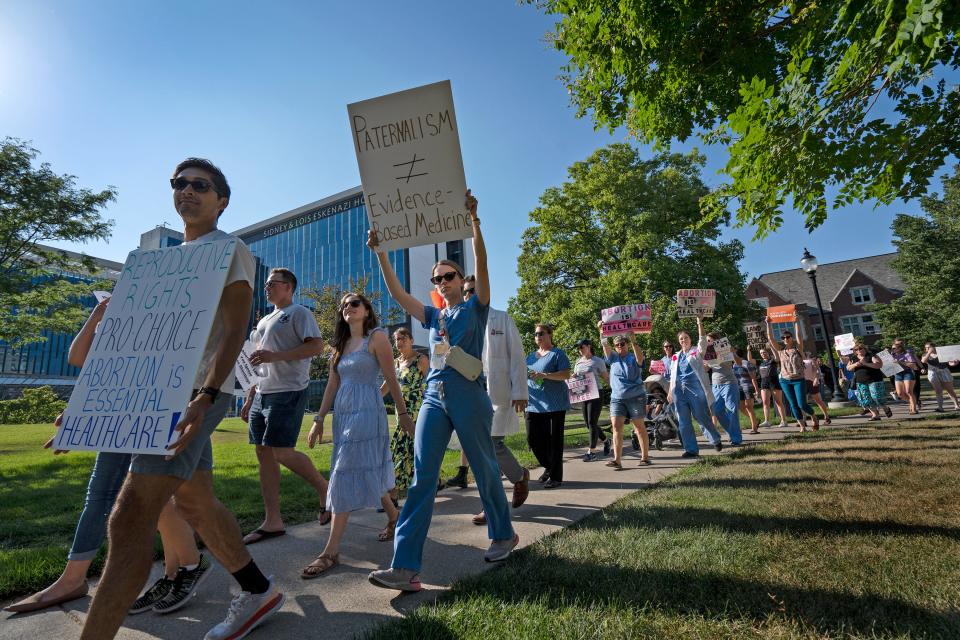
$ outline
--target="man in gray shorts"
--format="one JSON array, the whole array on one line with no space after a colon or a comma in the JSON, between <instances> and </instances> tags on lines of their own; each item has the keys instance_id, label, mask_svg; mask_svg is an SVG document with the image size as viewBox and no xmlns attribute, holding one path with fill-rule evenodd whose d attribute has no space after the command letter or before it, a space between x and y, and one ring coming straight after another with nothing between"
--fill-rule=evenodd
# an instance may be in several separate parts
<instances>
[{"instance_id":1,"label":"man in gray shorts","mask_svg":"<svg viewBox=\"0 0 960 640\"><path fill-rule=\"evenodd\" d=\"M309 457L295 449L308 396L310 359L322 352L323 344L317 323L310 309L292 302L297 283L296 275L284 267L271 270L265 285L266 299L275 307L274 311L260 320L251 338L258 347L251 357L251 363L260 368L261 382L249 389L240 417L249 422L249 441L256 447L265 512L264 521L258 528L244 537L244 543L251 544L283 535L285 531L279 505L280 465L285 466L311 484L317 493L320 503L319 521L326 525L331 518L325 509L327 482L315 467Z\"/></svg>"},{"instance_id":2,"label":"man in gray shorts","mask_svg":"<svg viewBox=\"0 0 960 640\"><path fill-rule=\"evenodd\" d=\"M242 590L232 601L226 619L208 632L205 640L240 639L282 606L285 597L251 559L236 520L213 493L211 435L231 404L234 367L245 337L252 301L255 261L246 246L238 240L194 386L194 394L176 428L182 435L170 448L170 456L133 455L130 470L118 497L109 522L109 551L104 571L83 628L82 640L100 640L114 637L150 572L155 531L162 508L173 495L178 511L200 535L212 553L238 582ZM230 189L222 172L206 159L190 158L178 164L170 181L175 209L184 221L184 243L207 242L233 237L217 229L217 221L229 202Z\"/></svg>"}]
</instances>

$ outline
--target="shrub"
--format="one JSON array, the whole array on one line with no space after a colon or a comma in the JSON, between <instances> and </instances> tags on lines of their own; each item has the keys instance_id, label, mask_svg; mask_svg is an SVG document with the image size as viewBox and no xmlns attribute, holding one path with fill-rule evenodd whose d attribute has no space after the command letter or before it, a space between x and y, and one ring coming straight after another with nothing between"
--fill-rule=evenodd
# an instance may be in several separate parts
<instances>
[{"instance_id":1,"label":"shrub","mask_svg":"<svg viewBox=\"0 0 960 640\"><path fill-rule=\"evenodd\" d=\"M51 423L55 420L56 416L66 408L66 402L59 399L50 385L24 390L21 397L16 399L0 401L0 424Z\"/></svg>"}]
</instances>

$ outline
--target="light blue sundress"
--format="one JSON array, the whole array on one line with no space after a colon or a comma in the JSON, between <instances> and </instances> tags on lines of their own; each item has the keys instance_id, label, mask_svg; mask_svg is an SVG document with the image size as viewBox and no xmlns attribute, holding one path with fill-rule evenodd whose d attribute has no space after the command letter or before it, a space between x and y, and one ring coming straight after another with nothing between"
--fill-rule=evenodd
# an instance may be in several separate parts
<instances>
[{"instance_id":1,"label":"light blue sundress","mask_svg":"<svg viewBox=\"0 0 960 640\"><path fill-rule=\"evenodd\" d=\"M327 501L327 507L333 514L380 506L382 495L395 487L394 468L390 448L390 434L385 410L378 382L379 365L375 357L368 350L370 336L366 336L359 349L341 356L337 370L341 381L334 402L333 433L333 449Z\"/></svg>"}]
</instances>

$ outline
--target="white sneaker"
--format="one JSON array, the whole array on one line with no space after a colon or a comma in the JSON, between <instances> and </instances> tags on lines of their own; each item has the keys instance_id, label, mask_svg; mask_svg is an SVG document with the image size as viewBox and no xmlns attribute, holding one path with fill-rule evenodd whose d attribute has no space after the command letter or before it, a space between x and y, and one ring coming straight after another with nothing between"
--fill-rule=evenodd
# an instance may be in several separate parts
<instances>
[{"instance_id":1,"label":"white sneaker","mask_svg":"<svg viewBox=\"0 0 960 640\"><path fill-rule=\"evenodd\" d=\"M388 568L390 569L372 571L368 576L369 582L375 586L388 589L394 589L407 592L416 592L421 590L421 584L418 572L409 569L395 568Z\"/></svg>"},{"instance_id":2,"label":"white sneaker","mask_svg":"<svg viewBox=\"0 0 960 640\"><path fill-rule=\"evenodd\" d=\"M271 615L281 608L285 600L285 595L276 589L273 576L269 576L270 587L263 594L252 594L243 590L232 600L225 620L206 633L204 640L239 640L244 637Z\"/></svg>"},{"instance_id":3,"label":"white sneaker","mask_svg":"<svg viewBox=\"0 0 960 640\"><path fill-rule=\"evenodd\" d=\"M758 428L766 428L771 427L771 423L768 421L762 421L758 426Z\"/></svg>"},{"instance_id":4,"label":"white sneaker","mask_svg":"<svg viewBox=\"0 0 960 640\"><path fill-rule=\"evenodd\" d=\"M488 562L499 562L507 559L513 550L519 543L519 535L515 533L511 539L499 540L493 540L484 556L484 560Z\"/></svg>"}]
</instances>

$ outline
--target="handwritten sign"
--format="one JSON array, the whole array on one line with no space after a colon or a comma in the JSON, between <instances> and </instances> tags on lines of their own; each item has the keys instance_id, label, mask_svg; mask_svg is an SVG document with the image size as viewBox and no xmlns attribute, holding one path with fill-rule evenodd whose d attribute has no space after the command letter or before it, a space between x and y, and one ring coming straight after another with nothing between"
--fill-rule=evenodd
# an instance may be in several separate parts
<instances>
[{"instance_id":1,"label":"handwritten sign","mask_svg":"<svg viewBox=\"0 0 960 640\"><path fill-rule=\"evenodd\" d=\"M847 355L851 353L855 345L855 337L853 333L847 333L845 334L841 334L834 337L836 351L842 355Z\"/></svg>"},{"instance_id":2,"label":"handwritten sign","mask_svg":"<svg viewBox=\"0 0 960 640\"><path fill-rule=\"evenodd\" d=\"M662 376L666 374L666 366L662 360L656 359L650 362L649 370L650 374Z\"/></svg>"},{"instance_id":3,"label":"handwritten sign","mask_svg":"<svg viewBox=\"0 0 960 640\"><path fill-rule=\"evenodd\" d=\"M583 374L573 375L565 381L568 387L569 399L571 403L578 403L599 398L599 390L597 386L595 377L592 373L588 372Z\"/></svg>"},{"instance_id":4,"label":"handwritten sign","mask_svg":"<svg viewBox=\"0 0 960 640\"><path fill-rule=\"evenodd\" d=\"M713 317L716 303L716 291L712 289L681 289L677 291L677 308L679 317L694 317L699 315L703 317Z\"/></svg>"},{"instance_id":5,"label":"handwritten sign","mask_svg":"<svg viewBox=\"0 0 960 640\"><path fill-rule=\"evenodd\" d=\"M747 338L747 342L750 347L758 349L763 349L767 344L767 339L765 326L761 323L756 322L744 323L744 330Z\"/></svg>"},{"instance_id":6,"label":"handwritten sign","mask_svg":"<svg viewBox=\"0 0 960 640\"><path fill-rule=\"evenodd\" d=\"M606 337L634 333L648 333L652 332L651 307L647 304L629 304L601 310L602 336Z\"/></svg>"},{"instance_id":7,"label":"handwritten sign","mask_svg":"<svg viewBox=\"0 0 960 640\"><path fill-rule=\"evenodd\" d=\"M783 306L768 307L767 312L767 317L770 319L771 323L776 323L797 322L796 305L781 305Z\"/></svg>"},{"instance_id":8,"label":"handwritten sign","mask_svg":"<svg viewBox=\"0 0 960 640\"><path fill-rule=\"evenodd\" d=\"M68 450L89 450L162 455L178 435L173 429L190 398L193 386L236 247L236 238L205 243L192 243L156 250L138 250L130 253L66 408L54 448Z\"/></svg>"},{"instance_id":9,"label":"handwritten sign","mask_svg":"<svg viewBox=\"0 0 960 640\"><path fill-rule=\"evenodd\" d=\"M248 391L253 386L259 383L263 378L258 374L257 369L252 363L250 359L252 355L257 349L256 345L248 339L244 344L235 366L236 379L244 391Z\"/></svg>"},{"instance_id":10,"label":"handwritten sign","mask_svg":"<svg viewBox=\"0 0 960 640\"><path fill-rule=\"evenodd\" d=\"M704 352L704 362L709 365L717 366L724 362L730 361L734 361L734 356L732 348L728 338L724 337L716 340L709 344Z\"/></svg>"},{"instance_id":11,"label":"handwritten sign","mask_svg":"<svg viewBox=\"0 0 960 640\"><path fill-rule=\"evenodd\" d=\"M951 362L960 360L960 345L949 345L947 346L940 346L936 347L937 358L940 363L945 364Z\"/></svg>"},{"instance_id":12,"label":"handwritten sign","mask_svg":"<svg viewBox=\"0 0 960 640\"><path fill-rule=\"evenodd\" d=\"M93 293L97 302L98 303L102 302L112 296L110 292L99 290L94 290Z\"/></svg>"},{"instance_id":13,"label":"handwritten sign","mask_svg":"<svg viewBox=\"0 0 960 640\"><path fill-rule=\"evenodd\" d=\"M365 198L368 221L378 240L380 252L472 237L472 222L464 204L466 188L459 138L450 82L445 81L351 104L347 108Z\"/></svg>"},{"instance_id":14,"label":"handwritten sign","mask_svg":"<svg viewBox=\"0 0 960 640\"><path fill-rule=\"evenodd\" d=\"M895 359L888 349L885 349L877 354L877 357L881 360L882 364L881 370L885 376L889 377L901 372L903 368Z\"/></svg>"}]
</instances>

